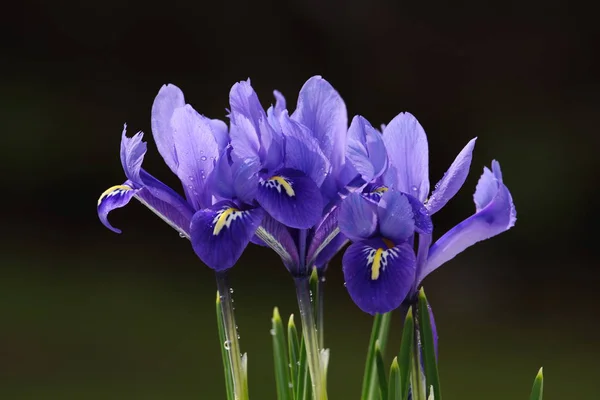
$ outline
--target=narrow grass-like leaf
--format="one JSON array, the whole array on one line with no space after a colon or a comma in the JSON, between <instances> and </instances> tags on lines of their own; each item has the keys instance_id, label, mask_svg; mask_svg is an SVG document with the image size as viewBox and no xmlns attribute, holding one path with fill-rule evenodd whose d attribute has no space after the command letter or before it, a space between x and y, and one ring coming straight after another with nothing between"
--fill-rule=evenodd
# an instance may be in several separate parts
<instances>
[{"instance_id":1,"label":"narrow grass-like leaf","mask_svg":"<svg viewBox=\"0 0 600 400\"><path fill-rule=\"evenodd\" d=\"M298 385L299 358L300 349L298 333L294 321L294 315L291 313L288 323L287 331L289 364L291 380L294 395L296 393Z\"/></svg>"},{"instance_id":2,"label":"narrow grass-like leaf","mask_svg":"<svg viewBox=\"0 0 600 400\"><path fill-rule=\"evenodd\" d=\"M307 400L311 398L312 394L312 386L310 380L310 375L308 371L307 359L307 355L304 340L302 336L300 343L300 348L298 370L298 384L295 393L295 400Z\"/></svg>"},{"instance_id":3,"label":"narrow grass-like leaf","mask_svg":"<svg viewBox=\"0 0 600 400\"><path fill-rule=\"evenodd\" d=\"M231 365L229 356L228 351L224 345L226 341L225 331L223 317L220 294L217 290L216 301L216 310L218 327L219 345L221 350L225 381L227 397L227 400L234 400L234 389L232 376Z\"/></svg>"},{"instance_id":4,"label":"narrow grass-like leaf","mask_svg":"<svg viewBox=\"0 0 600 400\"><path fill-rule=\"evenodd\" d=\"M411 357L414 338L414 323L412 307L410 307L407 313L403 327L402 340L399 355L400 378L401 386L401 400L407 400L410 385L409 376L411 365Z\"/></svg>"},{"instance_id":5,"label":"narrow grass-like leaf","mask_svg":"<svg viewBox=\"0 0 600 400\"><path fill-rule=\"evenodd\" d=\"M538 372L534 381L530 398L530 400L542 400L543 396L543 366Z\"/></svg>"},{"instance_id":6,"label":"narrow grass-like leaf","mask_svg":"<svg viewBox=\"0 0 600 400\"><path fill-rule=\"evenodd\" d=\"M435 350L434 335L432 331L432 326L429 312L427 299L423 288L421 288L419 292L418 304L419 310L418 324L419 324L422 341L422 346L426 379L427 385L432 386L435 394L434 398L437 400L442 400L441 394L439 375L437 366L437 362Z\"/></svg>"},{"instance_id":7,"label":"narrow grass-like leaf","mask_svg":"<svg viewBox=\"0 0 600 400\"><path fill-rule=\"evenodd\" d=\"M376 340L375 349L375 361L378 379L380 395L381 400L386 400L388 397L388 386L386 373L384 364L383 355L380 346L380 342Z\"/></svg>"},{"instance_id":8,"label":"narrow grass-like leaf","mask_svg":"<svg viewBox=\"0 0 600 400\"><path fill-rule=\"evenodd\" d=\"M290 373L288 364L287 349L284 329L282 321L277 307L275 307L273 312L272 323L272 328L271 332L273 339L274 362L277 394L277 398L280 400L292 400L293 397L291 388Z\"/></svg>"},{"instance_id":9,"label":"narrow grass-like leaf","mask_svg":"<svg viewBox=\"0 0 600 400\"><path fill-rule=\"evenodd\" d=\"M382 353L385 351L391 318L391 312L383 314L376 314L373 324L367 355L367 359L363 379L363 383L361 396L361 400L375 400L379 398L379 382L376 368L375 347L377 341L379 341L380 349Z\"/></svg>"},{"instance_id":10,"label":"narrow grass-like leaf","mask_svg":"<svg viewBox=\"0 0 600 400\"><path fill-rule=\"evenodd\" d=\"M313 267L309 280L310 290L310 296L311 302L313 309L313 313L316 322L318 311L318 283L319 279L316 267Z\"/></svg>"},{"instance_id":11,"label":"narrow grass-like leaf","mask_svg":"<svg viewBox=\"0 0 600 400\"><path fill-rule=\"evenodd\" d=\"M397 357L394 357L393 361L391 365L388 383L388 395L387 400L402 400L402 390L401 383L400 370Z\"/></svg>"}]
</instances>

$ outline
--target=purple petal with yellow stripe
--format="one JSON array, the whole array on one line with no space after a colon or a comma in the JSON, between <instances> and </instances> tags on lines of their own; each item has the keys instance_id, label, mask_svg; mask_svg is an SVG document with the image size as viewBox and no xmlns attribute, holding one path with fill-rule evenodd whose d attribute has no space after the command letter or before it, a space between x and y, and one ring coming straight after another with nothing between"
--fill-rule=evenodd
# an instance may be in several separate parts
<instances>
[{"instance_id":1,"label":"purple petal with yellow stripe","mask_svg":"<svg viewBox=\"0 0 600 400\"><path fill-rule=\"evenodd\" d=\"M224 201L199 211L192 217L190 228L192 245L195 252L206 265L213 269L218 271L230 268L237 262L259 226L264 216L264 210L257 208L243 210L230 201Z\"/></svg>"},{"instance_id":2,"label":"purple petal with yellow stripe","mask_svg":"<svg viewBox=\"0 0 600 400\"><path fill-rule=\"evenodd\" d=\"M391 247L381 239L377 238L354 243L346 250L342 260L344 277L347 289L351 297L360 309L370 314L385 313L393 310L400 305L408 293L413 283L415 275L415 265L416 261L413 249L405 243Z\"/></svg>"},{"instance_id":3,"label":"purple petal with yellow stripe","mask_svg":"<svg viewBox=\"0 0 600 400\"><path fill-rule=\"evenodd\" d=\"M323 210L323 201L318 185L303 173L299 171L291 169L282 169L271 176L262 180L259 184L256 194L256 200L273 218L289 227L301 229L307 229L315 225L321 217Z\"/></svg>"},{"instance_id":4,"label":"purple petal with yellow stripe","mask_svg":"<svg viewBox=\"0 0 600 400\"><path fill-rule=\"evenodd\" d=\"M102 193L98 201L97 208L98 215L102 223L109 229L116 233L121 233L122 231L112 226L108 220L108 215L112 210L123 207L128 204L131 199L139 189L132 189L132 181L126 181L124 184L111 187Z\"/></svg>"}]
</instances>

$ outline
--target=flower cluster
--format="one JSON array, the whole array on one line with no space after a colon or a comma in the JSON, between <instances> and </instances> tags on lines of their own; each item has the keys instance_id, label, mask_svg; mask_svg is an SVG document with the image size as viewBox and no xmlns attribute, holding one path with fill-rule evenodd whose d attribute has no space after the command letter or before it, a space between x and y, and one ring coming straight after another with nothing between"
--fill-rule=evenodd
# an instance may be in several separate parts
<instances>
[{"instance_id":1,"label":"flower cluster","mask_svg":"<svg viewBox=\"0 0 600 400\"><path fill-rule=\"evenodd\" d=\"M349 127L345 104L339 94L326 80L318 76L309 79L300 90L296 109L290 114L283 96L275 90L275 104L264 110L249 80L236 83L230 91L229 125L222 121L205 117L186 104L181 90L172 84L161 87L152 107L151 127L156 145L165 162L182 183L184 197L141 168L146 149L141 132L129 138L123 129L120 154L127 181L104 191L98 202L98 213L102 222L115 232L121 232L108 223L108 212L125 205L135 197L190 241L198 257L213 270L221 271L233 267L249 243L271 247L295 277L307 276L315 266L322 275L332 257L351 241L343 257L343 270L349 294L360 309L373 314L391 311L414 296L422 280L435 269L474 243L497 235L513 226L516 214L510 193L503 182L499 164L494 160L491 170L485 168L474 194L476 212L433 243L431 215L440 210L460 189L469 171L475 138L468 143L430 194L427 139L423 128L411 114L401 113L380 131L361 116L354 117Z\"/></svg>"}]
</instances>

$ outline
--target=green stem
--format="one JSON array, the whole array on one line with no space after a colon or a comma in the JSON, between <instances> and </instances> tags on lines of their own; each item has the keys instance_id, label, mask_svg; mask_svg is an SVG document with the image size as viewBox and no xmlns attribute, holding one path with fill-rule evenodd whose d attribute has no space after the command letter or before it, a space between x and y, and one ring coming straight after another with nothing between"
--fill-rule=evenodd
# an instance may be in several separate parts
<instances>
[{"instance_id":1,"label":"green stem","mask_svg":"<svg viewBox=\"0 0 600 400\"><path fill-rule=\"evenodd\" d=\"M298 303L301 317L303 335L307 353L307 361L312 382L313 396L313 400L327 400L327 395L322 372L319 350L317 333L315 324L315 320L312 308L311 299L310 286L308 277L298 277L295 280Z\"/></svg>"},{"instance_id":2,"label":"green stem","mask_svg":"<svg viewBox=\"0 0 600 400\"><path fill-rule=\"evenodd\" d=\"M317 298L317 312L316 321L317 327L319 348L324 350L324 304L325 282L325 275L319 277L318 281ZM326 270L328 266L324 266L324 270Z\"/></svg>"},{"instance_id":3,"label":"green stem","mask_svg":"<svg viewBox=\"0 0 600 400\"><path fill-rule=\"evenodd\" d=\"M415 321L414 328L414 335L413 354L411 358L411 377L412 399L417 400L426 400L426 396L421 377L422 376L421 367L421 356L420 358L421 344L420 333L418 327L418 323L419 322Z\"/></svg>"},{"instance_id":4,"label":"green stem","mask_svg":"<svg viewBox=\"0 0 600 400\"><path fill-rule=\"evenodd\" d=\"M216 274L217 287L219 292L221 303L225 337L225 342L222 344L228 352L230 361L232 378L234 387L235 400L246 400L248 397L247 389L245 383L245 373L242 364L241 354L233 309L233 300L231 296L231 289L226 271L218 271Z\"/></svg>"}]
</instances>

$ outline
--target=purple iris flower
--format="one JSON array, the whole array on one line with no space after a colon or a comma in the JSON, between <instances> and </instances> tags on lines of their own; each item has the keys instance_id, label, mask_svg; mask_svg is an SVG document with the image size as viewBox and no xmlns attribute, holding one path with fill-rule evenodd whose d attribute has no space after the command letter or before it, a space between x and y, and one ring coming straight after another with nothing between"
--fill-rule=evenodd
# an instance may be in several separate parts
<instances>
[{"instance_id":1,"label":"purple iris flower","mask_svg":"<svg viewBox=\"0 0 600 400\"><path fill-rule=\"evenodd\" d=\"M306 275L328 244L332 243L338 234L337 209L346 188L341 186L338 174L345 160L344 155L347 130L347 116L345 104L335 89L325 80L318 75L309 79L300 90L296 110L290 115L286 108L285 98L278 91L274 92L276 103L265 111L249 81L238 83L232 88L230 98L231 108L230 112L231 158L233 169L238 171L232 179L242 181L246 188L244 201L257 204L265 210L266 214L253 242L270 247L280 255L287 268L296 276ZM333 255L330 250L328 258L319 258L320 265L324 265Z\"/></svg>"},{"instance_id":2,"label":"purple iris flower","mask_svg":"<svg viewBox=\"0 0 600 400\"><path fill-rule=\"evenodd\" d=\"M430 216L441 209L461 188L469 171L475 139L467 143L429 196L428 147L425 132L416 119L410 113L400 113L380 132L375 129L362 117L355 117L350 128L347 156L350 165L369 182L361 193L353 193L344 200L340 210L339 225L343 234L353 242L343 256L343 270L349 295L362 310L371 314L388 312L398 307L408 296L412 297L423 279L441 265L475 243L506 231L515 224L516 212L510 193L503 182L499 164L494 160L491 170L485 168L474 195L476 212L441 237L431 247L433 227ZM418 236L418 252L414 251L415 236Z\"/></svg>"},{"instance_id":3,"label":"purple iris flower","mask_svg":"<svg viewBox=\"0 0 600 400\"><path fill-rule=\"evenodd\" d=\"M223 197L221 187L218 183L222 181L224 173L221 165L227 164L229 135L226 124L222 121L209 119L197 113L190 105L185 103L183 93L175 85L165 85L160 90L153 104L151 124L155 143L165 162L181 181L185 195L185 199L141 168L147 147L141 132L129 139L123 130L120 153L122 165L127 179L122 185L113 186L103 193L98 201L98 214L104 225L115 232L121 233L109 223L107 218L110 211L124 206L134 197L145 205L179 232L180 236L190 239L194 248L202 260L211 268L218 270L230 268L239 258L262 220L264 211L243 202L239 193L243 193L244 186L234 182L227 196Z\"/></svg>"}]
</instances>

